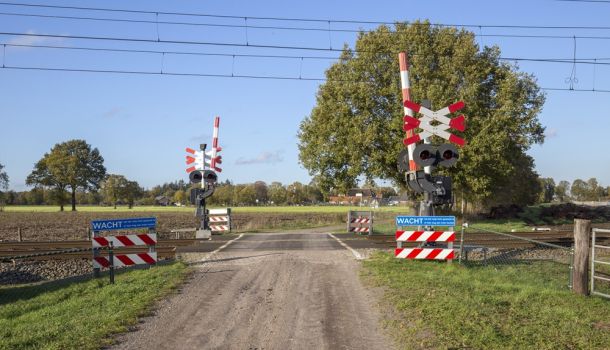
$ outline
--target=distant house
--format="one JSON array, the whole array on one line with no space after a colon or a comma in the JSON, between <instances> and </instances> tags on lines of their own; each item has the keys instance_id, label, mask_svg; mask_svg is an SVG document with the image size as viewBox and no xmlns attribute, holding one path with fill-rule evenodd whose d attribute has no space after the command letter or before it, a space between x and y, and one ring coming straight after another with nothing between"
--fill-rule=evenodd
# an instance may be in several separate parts
<instances>
[{"instance_id":1,"label":"distant house","mask_svg":"<svg viewBox=\"0 0 610 350\"><path fill-rule=\"evenodd\" d=\"M166 206L168 206L172 204L172 202L170 198L166 196L162 195L160 196L155 197L155 205Z\"/></svg>"},{"instance_id":2,"label":"distant house","mask_svg":"<svg viewBox=\"0 0 610 350\"><path fill-rule=\"evenodd\" d=\"M355 188L357 189L352 189L348 190L347 196L354 197L372 198L376 198L376 196L374 192L370 189L359 189Z\"/></svg>"},{"instance_id":3,"label":"distant house","mask_svg":"<svg viewBox=\"0 0 610 350\"><path fill-rule=\"evenodd\" d=\"M347 193L347 195L331 196L329 199L329 204L350 205L377 205L379 200L381 196L378 197L371 189L350 189Z\"/></svg>"}]
</instances>

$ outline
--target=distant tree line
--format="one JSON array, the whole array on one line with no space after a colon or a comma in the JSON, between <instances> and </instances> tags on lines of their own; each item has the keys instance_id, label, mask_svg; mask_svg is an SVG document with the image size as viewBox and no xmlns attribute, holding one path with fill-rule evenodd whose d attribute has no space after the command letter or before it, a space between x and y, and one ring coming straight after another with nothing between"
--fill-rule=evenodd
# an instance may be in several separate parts
<instances>
[{"instance_id":1,"label":"distant tree line","mask_svg":"<svg viewBox=\"0 0 610 350\"><path fill-rule=\"evenodd\" d=\"M598 180L595 178L591 178L587 181L580 179L576 179L571 183L567 181L563 180L556 184L552 178L540 178L539 180L541 189L538 201L540 203L558 202L579 201L601 201L608 200L610 196L610 186L605 187L599 184Z\"/></svg>"},{"instance_id":2,"label":"distant tree line","mask_svg":"<svg viewBox=\"0 0 610 350\"><path fill-rule=\"evenodd\" d=\"M76 205L104 205L109 206L126 205L130 207L137 205L156 205L158 197L168 197L173 204L188 205L189 199L190 185L182 180L155 186L150 189L144 189L135 181L131 181L121 175L109 174L100 184L100 190L88 190L80 189L75 192ZM228 206L273 205L308 205L322 203L324 199L319 189L314 186L297 182L287 185L277 182L273 182L269 185L263 181L247 184L234 184L228 180L219 184L213 196L209 198L207 203L211 205ZM66 193L63 200L59 199L56 190L42 187L36 187L28 191L9 191L4 193L6 205L60 205L69 199Z\"/></svg>"},{"instance_id":3,"label":"distant tree line","mask_svg":"<svg viewBox=\"0 0 610 350\"><path fill-rule=\"evenodd\" d=\"M191 184L181 180L144 189L137 182L119 174L108 174L103 164L104 160L97 148L93 148L83 140L71 140L56 145L37 162L25 183L34 187L30 190L18 192L8 190L9 177L4 170L4 166L0 163L0 211L3 205L58 205L63 212L64 206L70 202L72 210L76 210L76 205L106 205L111 206L126 205L130 208L136 205L154 205L159 203L188 205ZM297 182L285 185L279 182L266 183L262 181L245 184L235 184L228 180L219 183L213 196L208 199L208 204L222 206L281 205L308 205L327 202L330 196L345 195L347 191L332 187L325 187L324 182L320 177L316 177L308 184ZM578 178L571 183L564 180L557 183L551 178L539 178L536 173L533 178L521 179L526 185L516 185L508 189L496 188L495 196L509 203L524 204L574 201L595 201L608 200L610 193L610 187L601 186L595 177L585 181ZM374 193L388 197L397 193L393 187L377 187L372 179L367 179L363 187L372 189Z\"/></svg>"}]
</instances>

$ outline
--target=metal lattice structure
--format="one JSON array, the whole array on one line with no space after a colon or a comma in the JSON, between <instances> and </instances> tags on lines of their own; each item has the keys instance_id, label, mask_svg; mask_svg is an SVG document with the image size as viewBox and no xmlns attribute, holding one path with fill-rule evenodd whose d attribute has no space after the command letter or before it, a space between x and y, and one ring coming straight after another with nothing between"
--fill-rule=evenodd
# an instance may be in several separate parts
<instances>
[{"instance_id":1,"label":"metal lattice structure","mask_svg":"<svg viewBox=\"0 0 610 350\"><path fill-rule=\"evenodd\" d=\"M591 249L591 274L590 287L591 294L601 296L610 299L610 242L608 242L608 238L610 238L610 230L600 229L593 228L592 232Z\"/></svg>"}]
</instances>

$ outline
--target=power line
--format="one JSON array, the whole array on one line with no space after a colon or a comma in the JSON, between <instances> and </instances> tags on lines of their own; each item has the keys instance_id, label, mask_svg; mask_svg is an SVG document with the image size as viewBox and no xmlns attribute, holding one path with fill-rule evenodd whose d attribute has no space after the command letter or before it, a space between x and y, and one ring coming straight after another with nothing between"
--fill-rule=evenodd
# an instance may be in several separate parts
<instances>
[{"instance_id":1,"label":"power line","mask_svg":"<svg viewBox=\"0 0 610 350\"><path fill-rule=\"evenodd\" d=\"M142 10L137 10L110 8L69 6L25 3L0 2L0 5L25 7L63 9L74 10L107 12L157 15L183 16L232 19L245 20L290 21L291 22L314 22L326 24L331 23L367 24L384 25L393 25L397 22L360 20L350 20L336 19L272 17L223 15L199 13L177 12ZM448 27L498 28L527 29L557 29L610 30L610 27L604 26L552 26L530 25L496 25L474 24L454 24L430 23L431 26ZM132 22L153 23L158 23L155 21L136 20L122 19L111 19L89 18L73 16L61 16L30 14L30 16L96 20L106 20ZM326 29L326 28L279 27L271 26L258 28L273 29L312 30L359 32L359 30ZM169 24L200 25L215 25L189 22L165 22ZM414 23L404 22L413 25L427 25L429 24L418 22ZM245 26L234 25L232 26L255 28L254 26ZM16 15L29 15L27 14L13 14Z\"/></svg>"},{"instance_id":2,"label":"power line","mask_svg":"<svg viewBox=\"0 0 610 350\"><path fill-rule=\"evenodd\" d=\"M173 44L196 45L222 46L227 47L247 47L273 49L302 50L317 51L342 52L344 49L337 49L330 47L315 47L293 46L269 45L242 43L214 42L192 41L156 39L134 38L112 37L104 36L106 37L75 35L41 34L27 33L5 32L0 32L0 35L6 35L32 37L56 38L63 39L80 39L85 40L108 41L128 42ZM359 53L378 53L391 54L391 52L367 51L354 49L352 52ZM579 38L573 36L569 39Z\"/></svg>"},{"instance_id":3,"label":"power line","mask_svg":"<svg viewBox=\"0 0 610 350\"><path fill-rule=\"evenodd\" d=\"M167 55L185 55L208 56L233 57L264 58L297 59L334 60L340 59L340 57L310 56L302 55L275 55L253 54L219 53L184 51L154 50L109 48L97 47L69 46L26 44L0 43L0 46L10 47L31 48L57 49L64 50L98 51L105 52L136 53ZM610 65L610 62L599 62L597 61L610 60L610 58L583 58L575 60L568 58L535 58L513 57L499 57L500 60L512 62L513 61L538 62L549 63L581 64L602 65ZM411 54L411 56L417 56L417 54Z\"/></svg>"},{"instance_id":4,"label":"power line","mask_svg":"<svg viewBox=\"0 0 610 350\"><path fill-rule=\"evenodd\" d=\"M610 1L606 0L556 0L554 1L567 2L585 3L610 3Z\"/></svg>"},{"instance_id":5,"label":"power line","mask_svg":"<svg viewBox=\"0 0 610 350\"><path fill-rule=\"evenodd\" d=\"M115 70L87 69L71 68L57 68L18 66L4 66L0 69L15 70L52 71L59 72L103 73L114 74L161 76L206 77L229 78L261 79L302 81L325 82L358 83L370 84L370 81L338 80L330 80L322 78L309 78L285 76L271 76L249 75L218 74L186 72L187 73L173 72L166 72ZM566 88L544 87L539 88L543 90L554 91L585 92L591 92L610 93L610 90L600 89L574 89Z\"/></svg>"},{"instance_id":6,"label":"power line","mask_svg":"<svg viewBox=\"0 0 610 350\"><path fill-rule=\"evenodd\" d=\"M339 59L340 57L308 56L284 55L243 54L225 53L193 52L195 51L179 51L130 49L106 48L94 47L72 46L41 45L35 44L22 44L0 43L0 46L14 47L35 48L60 49L69 50L97 51L110 52L133 53L158 54L161 55L165 54L172 55L185 55L208 56L235 57L264 58L300 59L333 60ZM566 59L568 63L572 64L572 60ZM600 58L599 60L604 60Z\"/></svg>"}]
</instances>

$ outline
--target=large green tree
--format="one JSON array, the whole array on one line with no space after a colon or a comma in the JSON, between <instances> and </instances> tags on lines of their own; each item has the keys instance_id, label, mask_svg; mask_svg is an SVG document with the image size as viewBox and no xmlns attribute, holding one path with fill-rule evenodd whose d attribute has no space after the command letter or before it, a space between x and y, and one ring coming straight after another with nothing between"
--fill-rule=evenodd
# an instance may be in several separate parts
<instances>
[{"instance_id":1,"label":"large green tree","mask_svg":"<svg viewBox=\"0 0 610 350\"><path fill-rule=\"evenodd\" d=\"M26 184L47 187L52 189L55 197L63 212L66 201L66 194L70 189L71 197L72 211L76 211L76 193L77 189L88 190L97 190L105 176L106 170L103 164L103 158L97 148L92 149L90 145L83 140L72 140L57 144L36 163L33 172L26 178Z\"/></svg>"},{"instance_id":2,"label":"large green tree","mask_svg":"<svg viewBox=\"0 0 610 350\"><path fill-rule=\"evenodd\" d=\"M467 116L468 128L462 135L469 143L461 150L460 160L455 167L438 171L453 176L454 189L465 199L485 204L530 203L537 199L540 188L532 159L526 152L532 144L544 142L544 130L537 117L544 103L544 97L532 76L519 72L516 66L500 61L500 50L496 47L479 48L471 31L433 26L426 22L418 22L408 25L399 23L393 28L382 26L374 31L360 34L354 50L344 49L339 60L326 71L327 81L320 86L315 107L300 125L299 138L300 161L325 193L338 190L344 192L357 184L359 180L387 179L404 188L404 174L399 172L396 165L399 152L404 149L403 110L399 75L398 52L407 51L410 65L411 100L418 102L428 98L434 110L461 100L465 101L466 107L462 112Z\"/></svg>"}]
</instances>

